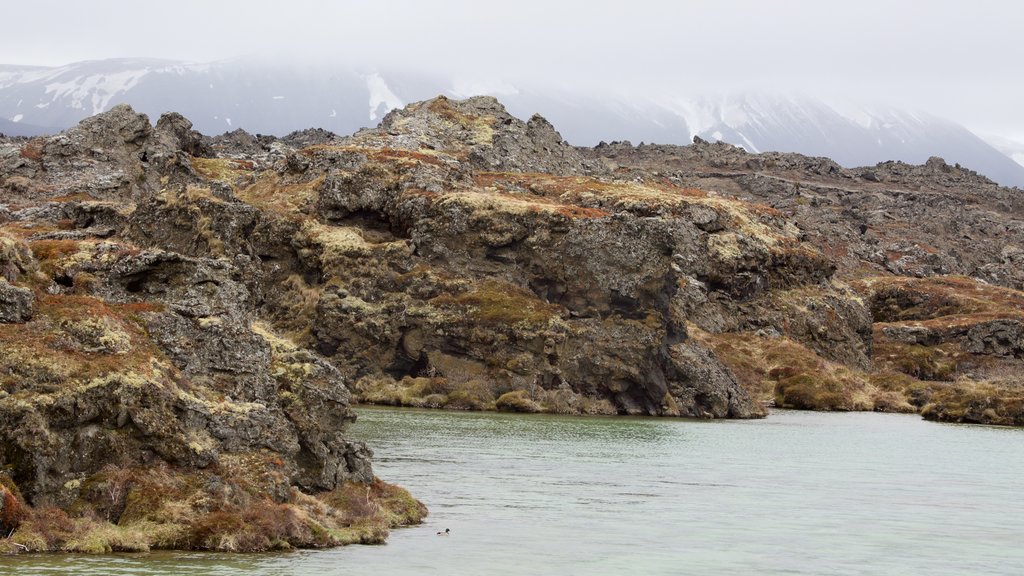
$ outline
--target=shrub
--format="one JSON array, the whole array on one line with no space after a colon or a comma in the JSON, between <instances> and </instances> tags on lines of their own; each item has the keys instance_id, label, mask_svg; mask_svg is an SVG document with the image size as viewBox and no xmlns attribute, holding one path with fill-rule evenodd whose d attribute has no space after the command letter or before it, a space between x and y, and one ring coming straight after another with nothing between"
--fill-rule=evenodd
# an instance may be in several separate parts
<instances>
[{"instance_id":1,"label":"shrub","mask_svg":"<svg viewBox=\"0 0 1024 576\"><path fill-rule=\"evenodd\" d=\"M22 500L15 493L3 486L0 486L0 536L4 536L10 533L19 527L26 516L28 512Z\"/></svg>"}]
</instances>

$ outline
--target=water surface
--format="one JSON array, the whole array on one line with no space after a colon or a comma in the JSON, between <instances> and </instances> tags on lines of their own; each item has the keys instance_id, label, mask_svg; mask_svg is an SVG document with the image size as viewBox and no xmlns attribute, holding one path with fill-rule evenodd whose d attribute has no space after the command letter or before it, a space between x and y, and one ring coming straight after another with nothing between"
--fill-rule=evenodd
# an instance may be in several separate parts
<instances>
[{"instance_id":1,"label":"water surface","mask_svg":"<svg viewBox=\"0 0 1024 576\"><path fill-rule=\"evenodd\" d=\"M1024 430L926 423L915 415L843 414L779 411L762 421L693 421L647 418L592 418L360 408L360 418L350 433L374 446L376 474L406 487L431 508L426 525L394 531L388 545L264 555L161 553L99 557L53 555L0 558L0 572L23 575L84 574L306 575L543 574L676 574L939 575L1024 574ZM435 535L450 527L451 537Z\"/></svg>"}]
</instances>

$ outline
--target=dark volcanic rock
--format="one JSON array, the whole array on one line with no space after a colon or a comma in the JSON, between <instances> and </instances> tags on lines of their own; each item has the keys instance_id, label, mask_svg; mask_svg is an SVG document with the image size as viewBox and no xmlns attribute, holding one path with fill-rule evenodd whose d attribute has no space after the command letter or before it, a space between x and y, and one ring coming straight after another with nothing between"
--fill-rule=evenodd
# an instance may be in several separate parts
<instances>
[{"instance_id":1,"label":"dark volcanic rock","mask_svg":"<svg viewBox=\"0 0 1024 576\"><path fill-rule=\"evenodd\" d=\"M387 491L373 478L368 448L345 437L353 392L364 401L452 408L736 418L764 416L764 402L823 409L923 410L953 420L957 410L998 423L1014 422L1016 401L1008 395L995 411L978 410L977 394L1002 395L1014 387L953 388L927 382L1006 369L1020 363L1024 298L1012 289L934 275L960 271L1014 288L1023 282L1018 195L935 158L920 168L896 164L848 171L827 159L775 153L752 155L731 146L700 141L689 147L608 144L589 151L569 147L543 117L517 120L491 97L457 101L441 97L391 112L379 127L344 137L309 129L279 140L236 131L209 140L178 114L164 114L153 129L147 118L122 105L51 138L0 141L0 323L0 432L6 439L0 461L33 506L48 503L98 516L168 523L132 511L143 488L173 489L193 519L263 505L337 527L345 490ZM302 547L336 542L310 530L282 538ZM221 549L236 541L225 537L201 545ZM117 477L128 498L109 498ZM169 496L148 507L165 511Z\"/></svg>"},{"instance_id":2,"label":"dark volcanic rock","mask_svg":"<svg viewBox=\"0 0 1024 576\"><path fill-rule=\"evenodd\" d=\"M700 141L692 146L632 145L615 143L583 152L614 167L654 171L681 184L715 189L774 207L802 228L804 238L833 260L842 279L857 279L867 273L922 277L953 274L981 277L989 282L1018 289L1024 288L1023 260L1018 253L1024 245L1024 228L1019 221L1024 213L1024 196L1019 189L1004 188L972 171L934 157L920 167L894 161L867 168L845 169L829 159L774 152L751 154L733 145Z\"/></svg>"},{"instance_id":3,"label":"dark volcanic rock","mask_svg":"<svg viewBox=\"0 0 1024 576\"><path fill-rule=\"evenodd\" d=\"M34 312L34 298L32 292L27 289L10 285L6 279L0 277L0 323L19 322L30 320Z\"/></svg>"}]
</instances>

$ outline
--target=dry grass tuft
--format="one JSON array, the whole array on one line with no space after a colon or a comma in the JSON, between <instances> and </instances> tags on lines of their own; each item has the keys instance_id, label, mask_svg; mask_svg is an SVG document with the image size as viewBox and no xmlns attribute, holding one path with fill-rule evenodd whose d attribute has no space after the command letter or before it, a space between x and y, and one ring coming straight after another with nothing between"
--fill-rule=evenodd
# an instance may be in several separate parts
<instances>
[{"instance_id":1,"label":"dry grass tuft","mask_svg":"<svg viewBox=\"0 0 1024 576\"><path fill-rule=\"evenodd\" d=\"M560 307L544 302L529 290L510 284L494 280L486 280L473 287L470 291L456 295L443 295L430 300L431 304L438 307L455 307L466 308L471 320L490 325L522 325L536 328L543 327L553 320L560 317Z\"/></svg>"}]
</instances>

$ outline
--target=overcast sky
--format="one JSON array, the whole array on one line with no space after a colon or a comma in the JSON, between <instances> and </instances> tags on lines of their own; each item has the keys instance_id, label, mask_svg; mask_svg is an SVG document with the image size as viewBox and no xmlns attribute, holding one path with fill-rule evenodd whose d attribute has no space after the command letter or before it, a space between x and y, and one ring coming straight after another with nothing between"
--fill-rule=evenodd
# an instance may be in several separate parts
<instances>
[{"instance_id":1,"label":"overcast sky","mask_svg":"<svg viewBox=\"0 0 1024 576\"><path fill-rule=\"evenodd\" d=\"M171 2L4 0L0 28L0 63L54 65L89 59L137 56L206 61L253 55L371 67L397 65L472 79L501 79L598 91L710 93L742 88L849 96L855 100L880 101L932 112L960 122L976 130L1024 139L1024 3L1011 0L929 1L822 0L614 1L519 0L506 2L420 0L359 2L176 0Z\"/></svg>"}]
</instances>

